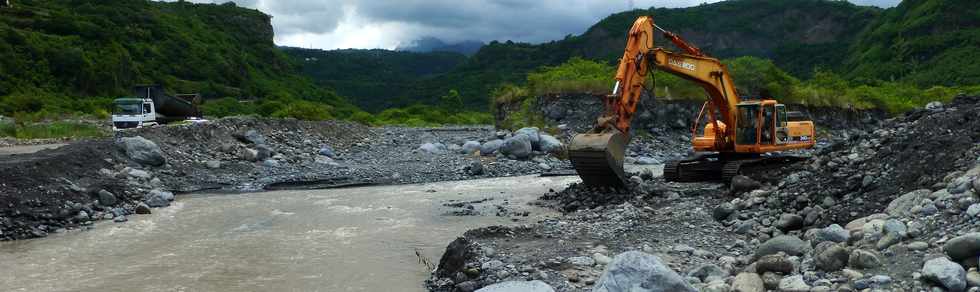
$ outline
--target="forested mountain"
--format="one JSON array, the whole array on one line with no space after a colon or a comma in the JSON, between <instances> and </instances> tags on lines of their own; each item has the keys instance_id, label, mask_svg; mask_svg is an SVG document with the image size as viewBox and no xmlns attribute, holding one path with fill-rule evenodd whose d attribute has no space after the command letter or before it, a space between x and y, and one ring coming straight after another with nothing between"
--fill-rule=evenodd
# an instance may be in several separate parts
<instances>
[{"instance_id":1,"label":"forested mountain","mask_svg":"<svg viewBox=\"0 0 980 292\"><path fill-rule=\"evenodd\" d=\"M970 0L904 0L896 7L885 11L858 35L856 45L852 47L846 62L846 68L851 78L866 80L896 80L914 83L920 86L942 85L953 86L980 84L980 1Z\"/></svg>"},{"instance_id":2,"label":"forested mountain","mask_svg":"<svg viewBox=\"0 0 980 292\"><path fill-rule=\"evenodd\" d=\"M431 52L425 53L383 50L379 49L365 50L354 49L338 50L326 50L291 48L283 48L284 52L302 64L302 71L323 86L333 89L341 95L349 97L351 102L363 109L375 112L388 108L412 104L419 102L414 100L398 100L403 97L397 93L412 91L421 80L434 79L454 69L466 60L466 56L460 53L444 52Z\"/></svg>"},{"instance_id":3,"label":"forested mountain","mask_svg":"<svg viewBox=\"0 0 980 292\"><path fill-rule=\"evenodd\" d=\"M315 85L310 79L300 74L300 67L274 45L270 16L256 10L237 7L231 2L223 5L125 0L17 0L12 7L0 7L0 113L72 110L85 111L98 106L91 103L95 96L103 103L109 98L127 94L131 86L138 83L159 83L176 92L201 92L207 98L229 97L242 98L303 99L330 104L335 110L352 111L353 107L331 91Z\"/></svg>"}]
</instances>

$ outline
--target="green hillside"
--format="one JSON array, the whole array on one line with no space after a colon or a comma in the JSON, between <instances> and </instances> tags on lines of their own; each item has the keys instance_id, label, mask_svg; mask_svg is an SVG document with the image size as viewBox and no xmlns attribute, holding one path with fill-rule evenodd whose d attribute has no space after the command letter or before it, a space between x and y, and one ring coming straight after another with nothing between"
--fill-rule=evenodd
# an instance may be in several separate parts
<instances>
[{"instance_id":1,"label":"green hillside","mask_svg":"<svg viewBox=\"0 0 980 292\"><path fill-rule=\"evenodd\" d=\"M861 33L846 62L849 72L848 76L855 79L870 81L877 80L897 80L913 83L921 86L940 85L955 86L980 84L980 1L968 0L905 0L896 7L887 10Z\"/></svg>"},{"instance_id":2,"label":"green hillside","mask_svg":"<svg viewBox=\"0 0 980 292\"><path fill-rule=\"evenodd\" d=\"M298 63L302 64L302 71L326 88L331 88L341 95L351 97L351 102L363 109L373 112L377 112L389 108L413 104L417 100L402 100L399 93L410 91L422 80L435 79L454 69L466 60L466 56L460 53L444 52L434 52L422 53L403 51L346 49L348 50L324 50L293 48L284 48L283 51Z\"/></svg>"},{"instance_id":3,"label":"green hillside","mask_svg":"<svg viewBox=\"0 0 980 292\"><path fill-rule=\"evenodd\" d=\"M299 66L274 46L270 16L256 10L237 7L233 4L194 4L187 2L165 2L122 0L18 0L12 8L0 8L0 114L11 115L18 112L93 112L104 109L108 99L128 93L131 86L138 83L159 83L176 92L199 92L209 99L225 97L289 100L300 99L327 104L332 116L351 114L355 109L341 97L314 84L309 78L301 75Z\"/></svg>"}]
</instances>

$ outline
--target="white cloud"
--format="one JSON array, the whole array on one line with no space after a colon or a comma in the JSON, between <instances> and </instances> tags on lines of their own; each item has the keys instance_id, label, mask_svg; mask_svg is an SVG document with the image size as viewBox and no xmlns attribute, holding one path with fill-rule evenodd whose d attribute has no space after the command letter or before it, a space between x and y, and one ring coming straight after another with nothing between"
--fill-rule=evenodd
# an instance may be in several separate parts
<instances>
[{"instance_id":1,"label":"white cloud","mask_svg":"<svg viewBox=\"0 0 980 292\"><path fill-rule=\"evenodd\" d=\"M530 0L234 0L238 5L258 9L273 16L272 22L276 32L276 43L280 45L328 49L349 48L381 48L390 49L425 36L433 36L450 42L466 40L510 40L528 42L541 42L561 38L569 34L579 34L597 21L610 14L631 8L662 7L683 7L719 1L715 0ZM901 0L852 0L852 2L865 5L893 6ZM226 2L226 0L198 0L197 2Z\"/></svg>"}]
</instances>

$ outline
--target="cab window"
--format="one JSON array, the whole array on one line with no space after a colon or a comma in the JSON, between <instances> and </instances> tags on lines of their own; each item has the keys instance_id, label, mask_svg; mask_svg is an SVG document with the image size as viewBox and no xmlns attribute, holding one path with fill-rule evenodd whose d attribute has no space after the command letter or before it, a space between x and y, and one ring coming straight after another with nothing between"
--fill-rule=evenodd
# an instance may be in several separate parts
<instances>
[{"instance_id":1,"label":"cab window","mask_svg":"<svg viewBox=\"0 0 980 292\"><path fill-rule=\"evenodd\" d=\"M143 113L145 114L149 114L151 111L151 104L145 103L147 104L143 104Z\"/></svg>"},{"instance_id":2,"label":"cab window","mask_svg":"<svg viewBox=\"0 0 980 292\"><path fill-rule=\"evenodd\" d=\"M738 108L739 114L737 124L738 124L737 131L736 143L741 145L752 144L756 144L757 140L757 125L758 105L740 105Z\"/></svg>"},{"instance_id":3,"label":"cab window","mask_svg":"<svg viewBox=\"0 0 980 292\"><path fill-rule=\"evenodd\" d=\"M787 127L788 123L788 119L786 113L786 109L784 105L779 105L776 107L777 111L778 127Z\"/></svg>"}]
</instances>

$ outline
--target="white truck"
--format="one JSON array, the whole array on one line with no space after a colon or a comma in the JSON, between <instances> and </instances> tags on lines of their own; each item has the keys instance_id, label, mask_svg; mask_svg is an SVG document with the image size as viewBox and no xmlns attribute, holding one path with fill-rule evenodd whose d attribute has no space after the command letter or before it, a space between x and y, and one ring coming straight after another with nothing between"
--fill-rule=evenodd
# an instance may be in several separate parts
<instances>
[{"instance_id":1,"label":"white truck","mask_svg":"<svg viewBox=\"0 0 980 292\"><path fill-rule=\"evenodd\" d=\"M204 121L198 106L201 99L199 94L179 94L175 96L167 95L161 85L142 85L133 87L133 97L118 98L114 102L115 106L112 115L113 129L117 130L146 127L178 121L192 121L197 122Z\"/></svg>"}]
</instances>

